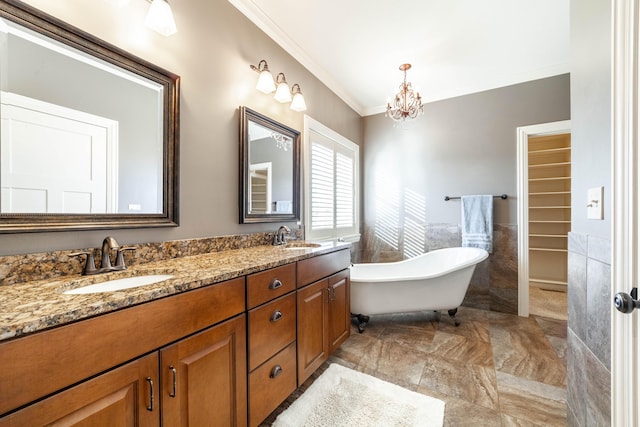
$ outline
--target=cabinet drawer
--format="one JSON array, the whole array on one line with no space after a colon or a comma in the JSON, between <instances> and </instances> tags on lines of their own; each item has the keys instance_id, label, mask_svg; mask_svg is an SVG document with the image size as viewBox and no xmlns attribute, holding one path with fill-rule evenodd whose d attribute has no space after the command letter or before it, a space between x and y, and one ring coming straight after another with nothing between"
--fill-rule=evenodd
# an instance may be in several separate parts
<instances>
[{"instance_id":1,"label":"cabinet drawer","mask_svg":"<svg viewBox=\"0 0 640 427\"><path fill-rule=\"evenodd\" d=\"M350 264L350 250L346 249L330 253L299 261L297 268L297 284L298 288L304 286L331 275L337 272L348 268Z\"/></svg>"},{"instance_id":2,"label":"cabinet drawer","mask_svg":"<svg viewBox=\"0 0 640 427\"><path fill-rule=\"evenodd\" d=\"M295 292L289 295L282 297L249 312L248 325L249 355L249 371L253 370L274 354L296 339L296 305Z\"/></svg>"},{"instance_id":3,"label":"cabinet drawer","mask_svg":"<svg viewBox=\"0 0 640 427\"><path fill-rule=\"evenodd\" d=\"M250 426L256 426L262 421L290 395L296 388L296 346L294 342L249 375L249 414Z\"/></svg>"},{"instance_id":4,"label":"cabinet drawer","mask_svg":"<svg viewBox=\"0 0 640 427\"><path fill-rule=\"evenodd\" d=\"M292 291L296 288L296 265L294 263L275 268L247 276L247 307L250 309Z\"/></svg>"}]
</instances>

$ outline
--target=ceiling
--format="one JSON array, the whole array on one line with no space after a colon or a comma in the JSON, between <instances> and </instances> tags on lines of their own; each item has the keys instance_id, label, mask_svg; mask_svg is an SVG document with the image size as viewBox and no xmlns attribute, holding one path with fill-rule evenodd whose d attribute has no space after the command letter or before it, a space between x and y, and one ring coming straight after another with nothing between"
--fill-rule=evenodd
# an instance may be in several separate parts
<instances>
[{"instance_id":1,"label":"ceiling","mask_svg":"<svg viewBox=\"0 0 640 427\"><path fill-rule=\"evenodd\" d=\"M398 68L402 63L411 63L412 67L407 73L407 79L421 94L425 103L510 85L569 72L569 0L399 0L393 1L351 0L228 0L237 8L362 116L384 112L387 100L394 95L404 76Z\"/></svg>"}]
</instances>

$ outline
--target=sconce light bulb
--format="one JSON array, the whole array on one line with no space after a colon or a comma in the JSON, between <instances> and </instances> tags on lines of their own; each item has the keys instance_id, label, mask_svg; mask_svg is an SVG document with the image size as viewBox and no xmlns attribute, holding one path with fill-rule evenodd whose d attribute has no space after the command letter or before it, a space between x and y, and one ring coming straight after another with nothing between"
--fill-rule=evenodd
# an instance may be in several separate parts
<instances>
[{"instance_id":1,"label":"sconce light bulb","mask_svg":"<svg viewBox=\"0 0 640 427\"><path fill-rule=\"evenodd\" d=\"M256 89L266 94L270 94L276 90L276 87L271 73L267 70L260 71L260 73L256 87Z\"/></svg>"},{"instance_id":2,"label":"sconce light bulb","mask_svg":"<svg viewBox=\"0 0 640 427\"><path fill-rule=\"evenodd\" d=\"M169 36L177 32L176 26L172 11L170 6L166 0L153 0L145 19L145 25L157 32L165 36Z\"/></svg>"},{"instance_id":3,"label":"sconce light bulb","mask_svg":"<svg viewBox=\"0 0 640 427\"><path fill-rule=\"evenodd\" d=\"M300 112L306 111L307 107L299 85L295 83L292 88L293 98L291 104L289 108L295 111Z\"/></svg>"},{"instance_id":4,"label":"sconce light bulb","mask_svg":"<svg viewBox=\"0 0 640 427\"><path fill-rule=\"evenodd\" d=\"M274 99L281 103L291 102L292 99L290 89L287 82L284 73L279 73L276 78L277 87L276 92L274 96Z\"/></svg>"},{"instance_id":5,"label":"sconce light bulb","mask_svg":"<svg viewBox=\"0 0 640 427\"><path fill-rule=\"evenodd\" d=\"M288 84L285 82L283 83L279 83L275 93L274 97L278 102L283 103L289 102L292 100Z\"/></svg>"}]
</instances>

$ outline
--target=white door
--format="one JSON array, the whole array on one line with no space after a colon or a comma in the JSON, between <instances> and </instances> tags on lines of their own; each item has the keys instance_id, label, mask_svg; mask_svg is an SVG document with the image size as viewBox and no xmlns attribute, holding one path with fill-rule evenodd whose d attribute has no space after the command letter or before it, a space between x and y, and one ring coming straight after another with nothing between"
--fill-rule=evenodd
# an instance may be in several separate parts
<instances>
[{"instance_id":1,"label":"white door","mask_svg":"<svg viewBox=\"0 0 640 427\"><path fill-rule=\"evenodd\" d=\"M2 92L0 151L1 162L0 167L0 211L5 213L116 213L117 122L111 120L14 94Z\"/></svg>"},{"instance_id":2,"label":"white door","mask_svg":"<svg viewBox=\"0 0 640 427\"><path fill-rule=\"evenodd\" d=\"M638 69L638 0L613 0L613 153L612 157L613 185L612 281L613 293L628 293L639 284L638 266L640 262L640 187L639 174L640 162L638 144L638 128L640 111L638 107L638 88L640 84ZM640 329L640 318L637 309L627 315L614 309L612 305L612 426L623 427L640 425L639 391L640 381L640 341L638 336Z\"/></svg>"}]
</instances>

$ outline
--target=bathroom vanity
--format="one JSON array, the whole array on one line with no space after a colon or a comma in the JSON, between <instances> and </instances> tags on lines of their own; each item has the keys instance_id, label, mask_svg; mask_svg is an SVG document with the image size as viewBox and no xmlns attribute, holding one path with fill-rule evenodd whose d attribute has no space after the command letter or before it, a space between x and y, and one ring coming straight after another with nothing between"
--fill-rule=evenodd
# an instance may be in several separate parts
<instances>
[{"instance_id":1,"label":"bathroom vanity","mask_svg":"<svg viewBox=\"0 0 640 427\"><path fill-rule=\"evenodd\" d=\"M210 253L138 265L122 272L113 273L112 278L150 274L170 274L171 278L159 283L115 292L81 295L65 295L63 291L110 278L73 276L6 286L0 298L6 317L0 326L0 364L6 368L0 378L0 426L45 425L62 420L69 425L202 425L204 420L215 420L216 425L258 425L292 392L310 376L349 335L349 244L332 244L318 247L285 247L261 246Z\"/></svg>"}]
</instances>

